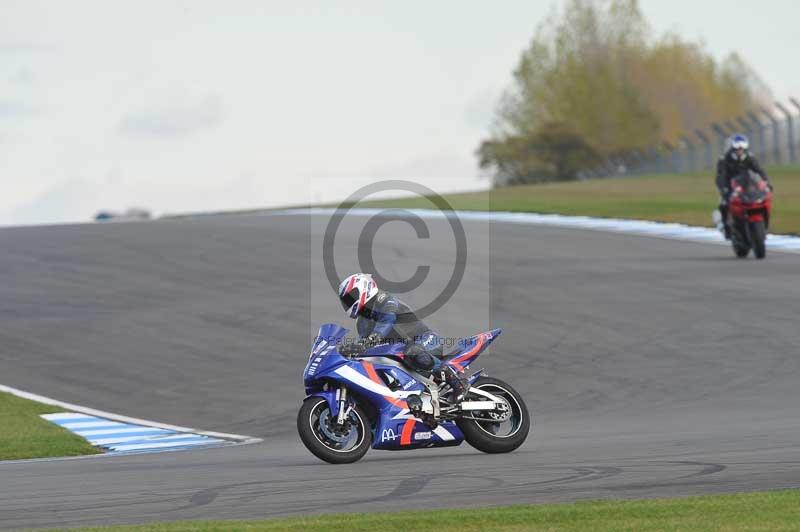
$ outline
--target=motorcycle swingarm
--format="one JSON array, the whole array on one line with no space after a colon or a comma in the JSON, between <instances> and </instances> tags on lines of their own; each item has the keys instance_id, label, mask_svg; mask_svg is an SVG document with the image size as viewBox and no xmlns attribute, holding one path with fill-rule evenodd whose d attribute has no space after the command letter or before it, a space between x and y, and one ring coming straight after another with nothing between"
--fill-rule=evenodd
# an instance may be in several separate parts
<instances>
[{"instance_id":1,"label":"motorcycle swingarm","mask_svg":"<svg viewBox=\"0 0 800 532\"><path fill-rule=\"evenodd\" d=\"M493 410L506 403L503 400L485 391L478 388L470 388L469 393L482 396L489 400L473 401L463 401L459 406L460 410L464 411L487 410Z\"/></svg>"},{"instance_id":2,"label":"motorcycle swingarm","mask_svg":"<svg viewBox=\"0 0 800 532\"><path fill-rule=\"evenodd\" d=\"M459 404L462 411L491 410L495 410L499 404L492 401L465 401Z\"/></svg>"}]
</instances>

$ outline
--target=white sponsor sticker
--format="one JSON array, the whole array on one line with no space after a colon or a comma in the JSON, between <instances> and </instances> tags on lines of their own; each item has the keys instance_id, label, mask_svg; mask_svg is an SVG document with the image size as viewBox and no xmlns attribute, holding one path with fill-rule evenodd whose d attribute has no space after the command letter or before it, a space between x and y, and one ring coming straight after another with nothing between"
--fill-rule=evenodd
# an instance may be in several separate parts
<instances>
[{"instance_id":1,"label":"white sponsor sticker","mask_svg":"<svg viewBox=\"0 0 800 532\"><path fill-rule=\"evenodd\" d=\"M417 384L417 381L413 378L405 384L403 385L403 389L407 390L409 388Z\"/></svg>"},{"instance_id":2,"label":"white sponsor sticker","mask_svg":"<svg viewBox=\"0 0 800 532\"><path fill-rule=\"evenodd\" d=\"M414 434L414 439L417 440L427 440L431 438L433 433L429 432L418 432Z\"/></svg>"},{"instance_id":3,"label":"white sponsor sticker","mask_svg":"<svg viewBox=\"0 0 800 532\"><path fill-rule=\"evenodd\" d=\"M381 438L381 442L388 441L392 441L396 440L399 436L390 428L391 429L385 429L382 431Z\"/></svg>"}]
</instances>

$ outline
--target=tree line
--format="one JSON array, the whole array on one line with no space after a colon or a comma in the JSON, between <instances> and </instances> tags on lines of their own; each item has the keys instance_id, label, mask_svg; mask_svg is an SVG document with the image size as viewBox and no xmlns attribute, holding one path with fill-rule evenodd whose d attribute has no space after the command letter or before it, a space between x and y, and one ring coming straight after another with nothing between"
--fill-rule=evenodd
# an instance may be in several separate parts
<instances>
[{"instance_id":1,"label":"tree line","mask_svg":"<svg viewBox=\"0 0 800 532\"><path fill-rule=\"evenodd\" d=\"M728 117L771 99L770 91L750 66L736 52L717 62L700 43L686 41L673 32L656 38L635 0L569 0L561 12L555 11L539 26L513 73L513 82L501 99L489 138L483 141L477 151L480 167L492 172L494 185L501 185L575 179L580 171L601 159L633 149L641 149L663 141L675 142L682 133Z\"/></svg>"}]
</instances>

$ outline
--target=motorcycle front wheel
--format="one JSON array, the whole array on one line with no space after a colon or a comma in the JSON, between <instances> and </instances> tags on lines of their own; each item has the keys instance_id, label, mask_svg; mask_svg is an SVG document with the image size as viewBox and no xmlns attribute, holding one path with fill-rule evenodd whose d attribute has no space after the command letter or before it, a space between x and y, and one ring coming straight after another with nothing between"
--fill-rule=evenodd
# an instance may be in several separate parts
<instances>
[{"instance_id":1,"label":"motorcycle front wheel","mask_svg":"<svg viewBox=\"0 0 800 532\"><path fill-rule=\"evenodd\" d=\"M298 432L301 440L310 452L322 460L334 464L342 464L355 462L362 458L369 449L372 442L372 435L368 418L361 408L356 405L350 411L343 424L338 424L336 417L332 416L327 401L321 397L312 396L306 399L298 412L297 423Z\"/></svg>"},{"instance_id":2,"label":"motorcycle front wheel","mask_svg":"<svg viewBox=\"0 0 800 532\"><path fill-rule=\"evenodd\" d=\"M739 258L746 258L750 252L751 246L746 225L741 222L730 222L731 232L731 242L735 255Z\"/></svg>"},{"instance_id":3,"label":"motorcycle front wheel","mask_svg":"<svg viewBox=\"0 0 800 532\"><path fill-rule=\"evenodd\" d=\"M505 417L494 412L480 411L471 412L470 417L479 419L458 419L456 423L464 435L467 442L476 449L486 453L506 453L517 449L527 438L531 425L531 420L526 406L522 398L516 390L502 380L489 377L481 377L470 387L480 389L505 400L509 408L509 415ZM467 398L473 398L477 400L485 400L484 396L472 395L468 394Z\"/></svg>"},{"instance_id":4,"label":"motorcycle front wheel","mask_svg":"<svg viewBox=\"0 0 800 532\"><path fill-rule=\"evenodd\" d=\"M766 255L766 247L765 243L766 237L766 232L765 223L762 221L756 221L750 223L749 227L750 237L753 247L754 253L757 259L763 259Z\"/></svg>"}]
</instances>

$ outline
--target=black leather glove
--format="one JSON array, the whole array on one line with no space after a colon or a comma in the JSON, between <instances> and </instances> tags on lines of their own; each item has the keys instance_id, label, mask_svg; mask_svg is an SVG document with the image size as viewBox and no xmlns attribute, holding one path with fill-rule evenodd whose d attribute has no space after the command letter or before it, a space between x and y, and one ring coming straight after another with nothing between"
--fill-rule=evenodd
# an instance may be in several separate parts
<instances>
[{"instance_id":1,"label":"black leather glove","mask_svg":"<svg viewBox=\"0 0 800 532\"><path fill-rule=\"evenodd\" d=\"M368 336L369 337L363 338L356 342L348 344L344 344L338 351L344 356L350 356L360 354L367 350L383 342L383 338L378 333L373 333Z\"/></svg>"},{"instance_id":2,"label":"black leather glove","mask_svg":"<svg viewBox=\"0 0 800 532\"><path fill-rule=\"evenodd\" d=\"M344 356L351 356L363 353L368 347L364 345L360 340L359 342L349 343L342 345L339 349L339 353Z\"/></svg>"},{"instance_id":3,"label":"black leather glove","mask_svg":"<svg viewBox=\"0 0 800 532\"><path fill-rule=\"evenodd\" d=\"M370 348L380 344L384 342L384 339L380 335L376 333L371 333L367 338L363 340L366 345Z\"/></svg>"}]
</instances>

